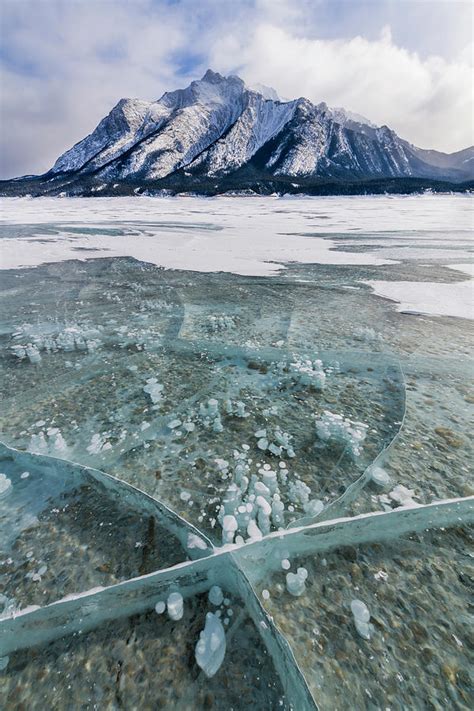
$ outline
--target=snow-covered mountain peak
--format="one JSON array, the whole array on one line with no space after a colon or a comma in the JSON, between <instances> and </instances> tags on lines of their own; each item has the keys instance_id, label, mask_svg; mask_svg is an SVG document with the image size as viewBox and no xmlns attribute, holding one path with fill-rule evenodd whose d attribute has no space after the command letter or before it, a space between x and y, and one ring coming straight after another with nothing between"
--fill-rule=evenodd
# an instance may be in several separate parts
<instances>
[{"instance_id":1,"label":"snow-covered mountain peak","mask_svg":"<svg viewBox=\"0 0 474 711\"><path fill-rule=\"evenodd\" d=\"M284 102L280 97L274 88L265 85L260 83L257 83L247 87L252 91L259 94L265 98L265 99L284 103Z\"/></svg>"},{"instance_id":2,"label":"snow-covered mountain peak","mask_svg":"<svg viewBox=\"0 0 474 711\"><path fill-rule=\"evenodd\" d=\"M330 109L335 121L343 125L348 125L354 123L365 125L375 129L378 126L365 117L359 114L345 109L341 107L334 107Z\"/></svg>"},{"instance_id":3,"label":"snow-covered mountain peak","mask_svg":"<svg viewBox=\"0 0 474 711\"><path fill-rule=\"evenodd\" d=\"M138 99L132 99L126 98L119 101L109 115L111 117L118 117L120 113L121 116L127 123L130 130L136 129L141 123L145 115L153 104L151 102Z\"/></svg>"},{"instance_id":4,"label":"snow-covered mountain peak","mask_svg":"<svg viewBox=\"0 0 474 711\"><path fill-rule=\"evenodd\" d=\"M201 80L201 81L209 83L217 83L221 82L225 80L224 76L222 75L218 72L213 71L212 69L208 68Z\"/></svg>"},{"instance_id":5,"label":"snow-covered mountain peak","mask_svg":"<svg viewBox=\"0 0 474 711\"><path fill-rule=\"evenodd\" d=\"M194 180L219 179L236 173L254 176L261 175L267 180L280 176L309 179L331 178L347 180L387 177L460 177L470 174L468 153L450 156L433 151L423 151L403 140L387 126L377 127L362 116L339 108L330 108L324 101L316 105L306 98L282 102L274 89L261 84L249 87L236 75L225 76L208 69L201 79L193 81L185 88L163 94L161 98L153 102L122 98L91 134L63 154L56 162L49 174L75 174L105 181L155 182L167 178L181 181L190 178Z\"/></svg>"},{"instance_id":6,"label":"snow-covered mountain peak","mask_svg":"<svg viewBox=\"0 0 474 711\"><path fill-rule=\"evenodd\" d=\"M193 81L188 87L171 92L167 92L159 99L159 103L164 105L171 109L178 109L200 103L203 104L216 104L234 101L240 98L245 90L245 84L239 77L235 76L224 77L218 73L209 69L200 80Z\"/></svg>"}]
</instances>

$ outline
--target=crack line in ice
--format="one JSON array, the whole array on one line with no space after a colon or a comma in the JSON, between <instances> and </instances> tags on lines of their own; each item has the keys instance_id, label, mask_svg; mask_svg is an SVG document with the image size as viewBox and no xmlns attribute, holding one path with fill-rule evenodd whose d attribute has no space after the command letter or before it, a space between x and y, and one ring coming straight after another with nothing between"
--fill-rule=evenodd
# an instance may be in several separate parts
<instances>
[{"instance_id":1,"label":"crack line in ice","mask_svg":"<svg viewBox=\"0 0 474 711\"><path fill-rule=\"evenodd\" d=\"M157 599L161 600L173 593L180 599L206 591L217 585L226 590L237 592L243 600L273 660L289 701L299 708L308 710L317 708L300 668L287 642L264 611L256 595L253 585L261 580L273 569L279 569L281 558L319 552L349 544L378 541L421 530L457 525L461 519L465 524L474 521L474 496L461 499L453 499L433 504L402 507L389 512L377 512L349 518L340 518L269 534L262 539L242 546L232 545L214 549L212 555L192 561L186 561L165 569L103 588L68 596L49 605L35 609L30 608L0 620L0 657L6 657L10 652L50 641L66 635L93 629L105 621L146 611L155 607ZM78 467L112 486L121 488L122 482L97 470ZM17 459L62 461L63 466L76 467L70 463L39 455L26 454L4 447L17 455ZM175 514L172 519L189 533L190 525ZM125 489L134 489L125 484ZM139 496L143 493L135 490Z\"/></svg>"},{"instance_id":2,"label":"crack line in ice","mask_svg":"<svg viewBox=\"0 0 474 711\"><path fill-rule=\"evenodd\" d=\"M285 639L269 619L256 595L252 582L262 578L291 552L296 556L356 542L377 541L415 531L458 524L462 513L464 522L474 519L473 498L456 499L408 508L401 507L390 512L379 512L348 518L335 518L354 498L370 479L371 470L383 461L388 451L399 437L405 419L406 407L405 379L401 363L397 360L403 386L403 414L397 432L357 480L348 486L345 492L316 517L303 517L293 523L291 528L268 534L262 540L250 542L243 546L233 545L216 548L198 529L153 497L109 474L60 459L15 451L19 458L51 459L87 471L97 480L109 487L133 491L139 497L144 497L165 515L167 527L177 535L188 554L202 555L204 551L210 555L107 587L73 595L38 609L27 608L14 616L0 620L2 636L0 655L5 656L10 651L40 643L81 630L92 629L104 621L155 607L157 596L164 597L165 591L177 592L177 586L184 597L205 591L218 582L228 589L232 587L229 576L241 576L241 585L251 586L252 594L243 596L247 608L258 605L260 610L254 616L260 635L269 630L270 637L265 640L280 676L286 676L276 650L286 650L286 675L291 668L293 674L288 696L301 702L298 708L316 708L300 669ZM65 625L59 621L64 608L69 620L72 608L80 610L80 618ZM384 524L388 515L398 522L398 526ZM335 467L336 468L347 451L347 443ZM187 350L190 344L181 343L177 348ZM394 366L392 362L385 366L385 374ZM204 545L193 545L196 540L202 541ZM37 627L36 619L44 621ZM258 564L263 558L267 565ZM219 348L221 353L230 350Z\"/></svg>"}]
</instances>

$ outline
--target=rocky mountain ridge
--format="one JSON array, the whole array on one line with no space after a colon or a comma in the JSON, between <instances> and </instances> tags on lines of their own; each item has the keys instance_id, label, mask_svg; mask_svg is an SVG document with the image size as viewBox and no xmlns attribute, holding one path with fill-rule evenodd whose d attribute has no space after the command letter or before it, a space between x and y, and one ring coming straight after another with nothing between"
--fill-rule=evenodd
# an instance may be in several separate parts
<instances>
[{"instance_id":1,"label":"rocky mountain ridge","mask_svg":"<svg viewBox=\"0 0 474 711\"><path fill-rule=\"evenodd\" d=\"M402 180L451 182L459 184L474 179L474 146L450 155L418 148L401 138L387 126L378 127L362 117L339 108L331 109L324 102L316 105L304 98L281 102L275 91L263 86L261 90L251 89L237 76L224 77L209 69L201 80L192 82L188 87L164 94L159 100L151 102L134 99L122 99L88 136L61 155L46 175L3 182L15 184L16 193L35 185L40 194L92 194L103 192L113 194L127 186L127 191L159 190L207 192L210 186L215 193L226 189L243 190L272 191L275 187L303 191L328 182L341 185Z\"/></svg>"}]
</instances>

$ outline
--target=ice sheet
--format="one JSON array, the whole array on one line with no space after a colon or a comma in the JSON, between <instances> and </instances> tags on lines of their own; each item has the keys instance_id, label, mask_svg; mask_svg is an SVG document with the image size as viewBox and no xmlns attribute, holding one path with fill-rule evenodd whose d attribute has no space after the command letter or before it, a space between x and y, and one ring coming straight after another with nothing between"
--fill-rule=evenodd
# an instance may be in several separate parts
<instances>
[{"instance_id":1,"label":"ice sheet","mask_svg":"<svg viewBox=\"0 0 474 711\"><path fill-rule=\"evenodd\" d=\"M224 271L248 275L273 275L289 262L329 264L380 265L394 263L374 251L334 251L334 242L323 235L354 234L380 230L392 232L394 237L412 230L470 230L470 199L462 196L431 196L397 197L375 197L335 197L290 199L268 198L105 198L84 199L76 198L9 198L1 200L2 224L45 225L21 236L14 232L2 240L0 264L3 269L37 265L41 263L109 256L128 256L168 268L210 272ZM88 231L77 231L77 223L87 223ZM110 228L119 228L112 235ZM53 224L54 231L45 228Z\"/></svg>"}]
</instances>

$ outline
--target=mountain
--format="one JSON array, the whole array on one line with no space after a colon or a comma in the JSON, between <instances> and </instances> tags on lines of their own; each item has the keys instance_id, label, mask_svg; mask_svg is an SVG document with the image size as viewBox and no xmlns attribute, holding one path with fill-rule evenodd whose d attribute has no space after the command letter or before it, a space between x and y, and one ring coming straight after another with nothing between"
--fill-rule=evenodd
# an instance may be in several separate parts
<instances>
[{"instance_id":1,"label":"mountain","mask_svg":"<svg viewBox=\"0 0 474 711\"><path fill-rule=\"evenodd\" d=\"M329 184L335 186L335 192L342 191L350 185L365 189L368 184L393 185L398 181L413 181L413 185L459 183L474 179L474 147L451 154L417 148L401 138L387 126L377 127L363 117L340 108L331 109L325 103L313 104L305 98L282 102L274 90L260 85L251 90L238 76L224 77L208 69L201 80L192 82L187 88L165 93L159 100L151 102L134 99L122 99L98 125L94 131L59 157L51 169L42 176L6 181L0 186L2 194L29 192L35 194L94 194L98 192L106 194L160 190L204 192L250 189L260 192L282 191L307 192Z\"/></svg>"}]
</instances>

